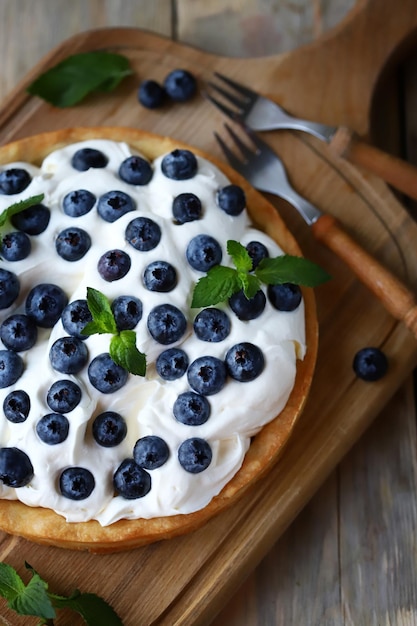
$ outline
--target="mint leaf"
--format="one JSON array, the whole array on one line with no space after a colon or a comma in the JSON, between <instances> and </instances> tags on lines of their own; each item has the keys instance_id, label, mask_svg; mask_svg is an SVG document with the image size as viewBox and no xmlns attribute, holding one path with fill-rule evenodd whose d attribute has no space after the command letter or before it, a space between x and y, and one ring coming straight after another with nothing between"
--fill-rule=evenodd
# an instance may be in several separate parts
<instances>
[{"instance_id":1,"label":"mint leaf","mask_svg":"<svg viewBox=\"0 0 417 626\"><path fill-rule=\"evenodd\" d=\"M50 594L53 604L57 608L69 608L79 613L84 619L88 626L119 626L123 626L122 621L112 607L108 604L100 597L95 594L89 593L81 593L77 590L68 598L61 596Z\"/></svg>"},{"instance_id":2,"label":"mint leaf","mask_svg":"<svg viewBox=\"0 0 417 626\"><path fill-rule=\"evenodd\" d=\"M315 287L324 282L329 280L330 276L321 267L309 260L302 257L287 255L283 255L275 258L264 258L259 264L255 271L256 277L265 284L274 284L291 283L311 287Z\"/></svg>"},{"instance_id":3,"label":"mint leaf","mask_svg":"<svg viewBox=\"0 0 417 626\"><path fill-rule=\"evenodd\" d=\"M87 287L87 305L94 321L87 323L87 324L82 331L82 334L90 335L93 334L112 334L117 333L117 327L111 307L110 303L106 296L99 291L91 287Z\"/></svg>"},{"instance_id":4,"label":"mint leaf","mask_svg":"<svg viewBox=\"0 0 417 626\"><path fill-rule=\"evenodd\" d=\"M0 595L8 601L12 601L20 594L25 590L25 586L22 580L13 567L3 562L0 565Z\"/></svg>"},{"instance_id":5,"label":"mint leaf","mask_svg":"<svg viewBox=\"0 0 417 626\"><path fill-rule=\"evenodd\" d=\"M245 295L247 299L252 299L261 287L261 282L257 277L252 274L247 274L243 277L241 277L242 287Z\"/></svg>"},{"instance_id":6,"label":"mint leaf","mask_svg":"<svg viewBox=\"0 0 417 626\"><path fill-rule=\"evenodd\" d=\"M131 330L123 330L118 334L113 336L111 340L109 353L114 362L127 370L131 373L137 375L144 376L146 372L146 358L144 354L139 351L136 345L136 333Z\"/></svg>"},{"instance_id":7,"label":"mint leaf","mask_svg":"<svg viewBox=\"0 0 417 626\"><path fill-rule=\"evenodd\" d=\"M14 215L19 213L28 208L34 205L41 203L44 198L44 194L40 194L38 195L30 197L13 204L7 208L2 211L0 215L0 228Z\"/></svg>"},{"instance_id":8,"label":"mint leaf","mask_svg":"<svg viewBox=\"0 0 417 626\"><path fill-rule=\"evenodd\" d=\"M44 619L50 619L55 618L56 614L48 595L48 585L30 565L26 563L26 567L32 572L32 578L21 593L9 602L9 606L19 614L24 615L32 615L40 617Z\"/></svg>"},{"instance_id":9,"label":"mint leaf","mask_svg":"<svg viewBox=\"0 0 417 626\"><path fill-rule=\"evenodd\" d=\"M208 271L207 275L199 279L194 289L191 306L193 308L199 308L214 305L220 302L226 301L232 294L241 289L241 282L235 269L219 265L213 267Z\"/></svg>"},{"instance_id":10,"label":"mint leaf","mask_svg":"<svg viewBox=\"0 0 417 626\"><path fill-rule=\"evenodd\" d=\"M247 272L251 271L253 263L251 258L249 254L244 246L238 242L230 239L227 243L227 252L231 257L235 265L238 272Z\"/></svg>"},{"instance_id":11,"label":"mint leaf","mask_svg":"<svg viewBox=\"0 0 417 626\"><path fill-rule=\"evenodd\" d=\"M38 77L27 89L30 94L38 96L53 105L62 108L72 106L80 102L89 94L96 91L110 91L116 88L123 78L133 73L128 59L119 54L102 51L83 52L68 57Z\"/></svg>"}]
</instances>

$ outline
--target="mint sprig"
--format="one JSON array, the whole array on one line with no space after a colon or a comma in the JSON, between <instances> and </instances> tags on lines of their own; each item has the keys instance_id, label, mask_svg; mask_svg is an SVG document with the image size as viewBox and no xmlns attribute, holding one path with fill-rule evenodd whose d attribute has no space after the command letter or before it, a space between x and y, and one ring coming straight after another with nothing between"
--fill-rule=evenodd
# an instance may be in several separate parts
<instances>
[{"instance_id":1,"label":"mint sprig","mask_svg":"<svg viewBox=\"0 0 417 626\"><path fill-rule=\"evenodd\" d=\"M87 305L92 316L92 321L88 322L82 331L82 334L88 336L96 334L111 334L109 353L114 362L122 367L132 374L141 376L145 376L146 370L146 356L138 350L136 343L136 333L132 330L118 330L112 309L108 298L98 290L87 286Z\"/></svg>"},{"instance_id":2,"label":"mint sprig","mask_svg":"<svg viewBox=\"0 0 417 626\"><path fill-rule=\"evenodd\" d=\"M0 565L0 596L6 599L8 607L20 615L35 616L41 619L40 624L53 624L52 620L56 617L56 609L67 608L77 612L81 615L88 626L101 626L105 624L109 626L123 626L122 622L112 607L101 597L91 593L82 593L76 589L70 596L57 595L48 591L48 585L28 562L24 564L31 574L31 578L26 585L15 569L2 561Z\"/></svg>"},{"instance_id":3,"label":"mint sprig","mask_svg":"<svg viewBox=\"0 0 417 626\"><path fill-rule=\"evenodd\" d=\"M17 214L28 208L37 204L41 203L44 198L44 194L39 194L25 199L11 205L0 213L0 229L10 220L12 216Z\"/></svg>"},{"instance_id":4,"label":"mint sprig","mask_svg":"<svg viewBox=\"0 0 417 626\"><path fill-rule=\"evenodd\" d=\"M193 308L200 308L214 305L226 301L234 294L242 290L247 298L251 299L261 287L262 283L269 285L282 284L287 282L308 287L315 287L331 278L320 266L305 258L286 254L273 258L263 258L252 273L253 262L245 247L237 241L227 240L227 250L235 266L234 268L218 265L211 268L204 277L200 278L194 289L191 306Z\"/></svg>"}]
</instances>

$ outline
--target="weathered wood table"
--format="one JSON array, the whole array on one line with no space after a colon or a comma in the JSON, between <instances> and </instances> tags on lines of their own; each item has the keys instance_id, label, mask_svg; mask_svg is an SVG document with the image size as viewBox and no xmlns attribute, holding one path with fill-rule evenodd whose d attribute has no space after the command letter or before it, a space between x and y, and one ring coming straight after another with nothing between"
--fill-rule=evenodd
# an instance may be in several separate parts
<instances>
[{"instance_id":1,"label":"weathered wood table","mask_svg":"<svg viewBox=\"0 0 417 626\"><path fill-rule=\"evenodd\" d=\"M225 599L221 613L213 617L215 625L263 626L386 625L411 626L417 623L417 508L415 406L413 380L409 376L366 433L346 456L315 495L233 596ZM284 52L313 41L340 21L353 6L353 0L334 0L330 3L319 0L272 0L268 3L258 0L109 0L0 0L0 98L4 98L38 60L68 37L89 29L113 26L136 27L166 36L218 55L244 57L260 57ZM392 80L375 110L375 138L388 149L397 150L400 126L404 137L404 120L383 117L382 113L392 115L397 102L397 90ZM376 18L375 32L362 34L375 39L375 45L383 45L385 24L378 24ZM0 623L14 624L13 618L0 601ZM414 146L415 134L409 139L409 158L415 159ZM416 122L407 117L405 127L415 133ZM1 559L9 562L8 544L0 553ZM69 617L56 623L75 624ZM137 625L150 626L138 617ZM410 87L406 93L412 99L414 91ZM18 624L36 622L28 618Z\"/></svg>"}]
</instances>

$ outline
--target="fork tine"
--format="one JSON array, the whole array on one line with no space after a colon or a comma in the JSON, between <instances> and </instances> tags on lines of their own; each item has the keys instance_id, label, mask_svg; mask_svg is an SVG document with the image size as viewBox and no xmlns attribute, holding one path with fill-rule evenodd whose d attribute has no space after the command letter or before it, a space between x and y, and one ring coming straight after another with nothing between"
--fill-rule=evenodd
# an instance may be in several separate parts
<instances>
[{"instance_id":1,"label":"fork tine","mask_svg":"<svg viewBox=\"0 0 417 626\"><path fill-rule=\"evenodd\" d=\"M228 124L224 124L225 127L230 136L233 140L236 145L239 149L242 155L245 159L249 159L255 152L247 146L235 132ZM245 130L243 126L241 127Z\"/></svg>"},{"instance_id":2,"label":"fork tine","mask_svg":"<svg viewBox=\"0 0 417 626\"><path fill-rule=\"evenodd\" d=\"M236 95L232 94L230 91L226 90L221 87L210 81L207 84L215 91L225 98L227 100L236 106L237 108L242 109L245 103L243 103L241 98L237 98Z\"/></svg>"},{"instance_id":3,"label":"fork tine","mask_svg":"<svg viewBox=\"0 0 417 626\"><path fill-rule=\"evenodd\" d=\"M216 99L207 92L203 90L202 95L208 100L228 117L234 120L239 120L240 116L237 112L228 107Z\"/></svg>"},{"instance_id":4,"label":"fork tine","mask_svg":"<svg viewBox=\"0 0 417 626\"><path fill-rule=\"evenodd\" d=\"M218 72L214 72L215 77L216 76L225 83L246 97L250 99L256 98L257 94L251 90L244 86L238 83Z\"/></svg>"},{"instance_id":5,"label":"fork tine","mask_svg":"<svg viewBox=\"0 0 417 626\"><path fill-rule=\"evenodd\" d=\"M229 163L234 169L238 170L242 165L242 163L229 148L220 135L216 132L213 133L219 145L226 157Z\"/></svg>"}]
</instances>

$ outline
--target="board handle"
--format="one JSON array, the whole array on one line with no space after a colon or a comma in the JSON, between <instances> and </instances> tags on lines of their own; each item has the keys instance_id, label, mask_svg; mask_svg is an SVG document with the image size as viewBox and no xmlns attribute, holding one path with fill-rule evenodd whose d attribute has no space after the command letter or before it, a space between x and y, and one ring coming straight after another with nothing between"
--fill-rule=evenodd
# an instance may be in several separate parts
<instances>
[{"instance_id":1,"label":"board handle","mask_svg":"<svg viewBox=\"0 0 417 626\"><path fill-rule=\"evenodd\" d=\"M402 321L417 339L417 304L414 294L387 269L353 240L334 217L329 215L322 215L311 227L314 237L332 251L348 265L359 279L381 302L389 313L398 320Z\"/></svg>"}]
</instances>

